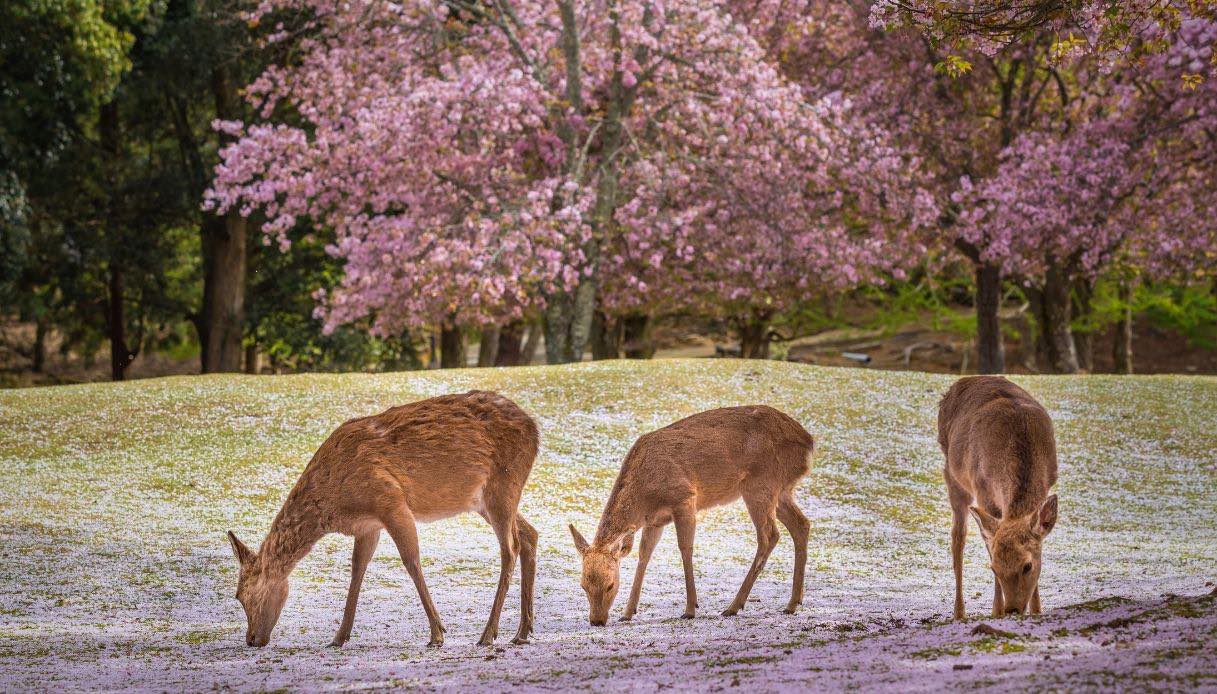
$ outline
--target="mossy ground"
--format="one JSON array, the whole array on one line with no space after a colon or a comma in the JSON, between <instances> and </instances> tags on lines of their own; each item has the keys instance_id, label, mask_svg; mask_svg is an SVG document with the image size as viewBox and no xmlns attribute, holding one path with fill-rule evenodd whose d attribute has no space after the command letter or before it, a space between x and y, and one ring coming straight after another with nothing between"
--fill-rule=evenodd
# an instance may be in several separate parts
<instances>
[{"instance_id":1,"label":"mossy ground","mask_svg":"<svg viewBox=\"0 0 1217 694\"><path fill-rule=\"evenodd\" d=\"M1217 573L1217 379L1201 377L1018 377L1055 416L1060 456L1061 521L1046 544L1042 594L1049 613L1037 620L1000 620L1018 639L970 636L970 626L945 623L952 591L947 544L949 521L935 431L935 407L952 377L734 360L687 360L370 375L210 376L0 392L0 688L317 688L411 686L637 687L654 683L698 688L735 684L769 689L799 685L934 688L941 686L1216 686L1217 659L1205 645L1217 629L1217 612L1211 598L1169 599L1163 593L1200 594ZM342 421L408 401L472 388L498 389L534 415L542 427L542 447L521 507L541 533L537 635L530 646L507 647L518 613L514 585L496 650L475 647L493 590L498 555L491 530L471 514L421 528L425 572L449 632L444 649L425 650L425 619L390 541L383 542L368 575L352 641L342 650L325 648L340 618L351 540L327 537L293 574L293 592L270 647L256 651L243 645L244 617L234 599L235 565L222 533L229 528L256 544L314 448ZM634 623L590 628L566 522L592 530L620 460L638 435L705 408L746 403L768 403L793 415L816 436L819 450L799 500L813 524L807 607L796 616L783 615L793 561L785 535L739 617L720 618L756 548L751 524L740 504L713 510L699 524L695 558L702 606L698 621L679 620L684 591L672 532L661 540ZM985 617L992 584L978 536L971 534L965 585L972 621Z\"/></svg>"}]
</instances>

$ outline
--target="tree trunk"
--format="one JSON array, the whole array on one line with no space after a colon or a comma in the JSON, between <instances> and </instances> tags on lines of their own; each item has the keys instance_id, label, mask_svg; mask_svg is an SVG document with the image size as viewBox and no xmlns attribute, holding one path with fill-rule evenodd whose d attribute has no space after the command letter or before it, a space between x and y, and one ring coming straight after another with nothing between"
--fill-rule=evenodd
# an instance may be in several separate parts
<instances>
[{"instance_id":1,"label":"tree trunk","mask_svg":"<svg viewBox=\"0 0 1217 694\"><path fill-rule=\"evenodd\" d=\"M759 312L738 318L737 323L740 334L740 354L741 358L767 359L769 355L769 323L771 316L768 312Z\"/></svg>"},{"instance_id":2,"label":"tree trunk","mask_svg":"<svg viewBox=\"0 0 1217 694\"><path fill-rule=\"evenodd\" d=\"M1001 306L1002 280L1000 267L991 263L975 265L975 280L976 284L975 307L977 319L977 374L999 374L1005 371L1003 336L1001 330L999 311Z\"/></svg>"},{"instance_id":3,"label":"tree trunk","mask_svg":"<svg viewBox=\"0 0 1217 694\"><path fill-rule=\"evenodd\" d=\"M1082 277L1075 282L1072 303L1073 317L1080 325L1072 327L1074 345L1079 368L1088 373L1093 372L1093 327L1091 323L1093 312L1093 302L1094 282L1088 278Z\"/></svg>"},{"instance_id":4,"label":"tree trunk","mask_svg":"<svg viewBox=\"0 0 1217 694\"><path fill-rule=\"evenodd\" d=\"M620 355L622 322L614 319L600 311L596 311L593 320L591 335L592 358L598 360L617 359Z\"/></svg>"},{"instance_id":5,"label":"tree trunk","mask_svg":"<svg viewBox=\"0 0 1217 694\"><path fill-rule=\"evenodd\" d=\"M131 351L126 343L125 326L123 271L120 265L112 261L108 270L108 297L107 330L109 335L112 381L125 381L130 364L134 361L136 353Z\"/></svg>"},{"instance_id":6,"label":"tree trunk","mask_svg":"<svg viewBox=\"0 0 1217 694\"><path fill-rule=\"evenodd\" d=\"M239 210L233 210L220 219L209 215L202 226L202 243L204 274L204 289L200 323L201 369L203 373L241 371L246 275L246 248L247 220L239 215ZM236 89L225 67L219 65L212 73L212 86L217 119L230 120L239 116L239 102Z\"/></svg>"},{"instance_id":7,"label":"tree trunk","mask_svg":"<svg viewBox=\"0 0 1217 694\"><path fill-rule=\"evenodd\" d=\"M529 326L527 335L524 346L521 352L520 361L520 365L531 365L535 360L538 347L539 347L544 330L542 320L539 319L532 322Z\"/></svg>"},{"instance_id":8,"label":"tree trunk","mask_svg":"<svg viewBox=\"0 0 1217 694\"><path fill-rule=\"evenodd\" d=\"M1121 280L1117 288L1117 292L1120 305L1120 316L1117 322L1114 338L1113 351L1114 372L1118 374L1133 374L1133 368L1133 288L1130 280Z\"/></svg>"},{"instance_id":9,"label":"tree trunk","mask_svg":"<svg viewBox=\"0 0 1217 694\"><path fill-rule=\"evenodd\" d=\"M466 344L464 334L460 326L446 324L441 328L440 345L440 354L441 368L463 368L467 366Z\"/></svg>"},{"instance_id":10,"label":"tree trunk","mask_svg":"<svg viewBox=\"0 0 1217 694\"><path fill-rule=\"evenodd\" d=\"M656 350L652 337L651 330L653 322L648 314L628 314L620 319L623 329L623 347L626 358L631 359L649 359L653 357Z\"/></svg>"},{"instance_id":11,"label":"tree trunk","mask_svg":"<svg viewBox=\"0 0 1217 694\"><path fill-rule=\"evenodd\" d=\"M494 362L494 366L517 366L521 364L522 339L526 324L521 320L513 320L502 327L499 331L497 351Z\"/></svg>"},{"instance_id":12,"label":"tree trunk","mask_svg":"<svg viewBox=\"0 0 1217 694\"><path fill-rule=\"evenodd\" d=\"M41 374L45 372L47 355L47 348L46 343L49 330L49 321L45 315L38 317L36 321L35 338L32 357L33 361L32 369L34 373Z\"/></svg>"},{"instance_id":13,"label":"tree trunk","mask_svg":"<svg viewBox=\"0 0 1217 694\"><path fill-rule=\"evenodd\" d=\"M255 375L261 373L261 355L255 342L251 342L245 346L244 363L244 370L246 374Z\"/></svg>"},{"instance_id":14,"label":"tree trunk","mask_svg":"<svg viewBox=\"0 0 1217 694\"><path fill-rule=\"evenodd\" d=\"M489 367L494 366L498 354L500 337L500 330L498 326L493 324L487 324L482 327L479 345L477 364L478 367Z\"/></svg>"},{"instance_id":15,"label":"tree trunk","mask_svg":"<svg viewBox=\"0 0 1217 694\"><path fill-rule=\"evenodd\" d=\"M1046 275L1043 292L1041 333L1044 335L1049 365L1052 372L1060 374L1076 374L1079 369L1076 351L1070 324L1071 320L1071 289L1072 285L1063 269L1056 262L1050 262Z\"/></svg>"}]
</instances>

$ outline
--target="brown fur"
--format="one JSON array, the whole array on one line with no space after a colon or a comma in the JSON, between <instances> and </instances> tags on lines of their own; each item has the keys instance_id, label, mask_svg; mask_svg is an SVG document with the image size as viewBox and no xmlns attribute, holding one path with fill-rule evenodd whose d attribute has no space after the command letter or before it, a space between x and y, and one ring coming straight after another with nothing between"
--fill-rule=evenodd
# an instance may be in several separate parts
<instances>
[{"instance_id":1,"label":"brown fur","mask_svg":"<svg viewBox=\"0 0 1217 694\"><path fill-rule=\"evenodd\" d=\"M686 618L693 618L697 604L692 565L692 551L697 512L743 498L757 530L758 546L754 561L736 597L723 615L733 615L743 607L753 584L779 537L775 521L780 519L794 538L796 559L792 595L786 611L793 612L802 601L809 523L794 502L794 487L808 471L814 442L805 429L790 417L766 405L717 409L699 413L640 437L626 457L605 508L593 542L588 544L574 527L570 528L583 561L582 585L589 597L591 624L604 625L618 588L621 558L631 550L634 532L643 529L639 559L628 605L622 620L629 620L636 612L646 566L667 522L675 525L686 578Z\"/></svg>"},{"instance_id":2,"label":"brown fur","mask_svg":"<svg viewBox=\"0 0 1217 694\"><path fill-rule=\"evenodd\" d=\"M514 642L526 642L533 625L533 597L537 532L516 510L539 447L536 423L513 402L492 392L472 391L466 394L441 396L390 409L380 414L347 421L331 434L310 461L274 521L257 554L228 533L241 567L237 595L248 617L247 644L265 646L286 599L289 572L324 534L338 532L355 537L351 579L343 619L332 645L341 645L349 639L363 575L375 550L382 528L389 532L416 587L429 620L432 645L442 645L444 630L422 576L416 525L466 512L478 512L495 530L501 549L501 574L490 617L479 643L492 644L516 558L521 562L521 623Z\"/></svg>"},{"instance_id":3,"label":"brown fur","mask_svg":"<svg viewBox=\"0 0 1217 694\"><path fill-rule=\"evenodd\" d=\"M976 519L991 558L991 567L995 575L994 617L1007 612L1040 613L1038 582L1041 566L1042 541L1053 528L1057 515L1057 496L1049 493L1057 478L1057 462L1052 421L1042 406L1026 391L1001 376L979 376L957 380L942 399L939 409L938 438L946 460L944 474L953 511L951 545L956 587L954 618L964 619L962 591L962 556L967 530L966 518L969 513Z\"/></svg>"}]
</instances>

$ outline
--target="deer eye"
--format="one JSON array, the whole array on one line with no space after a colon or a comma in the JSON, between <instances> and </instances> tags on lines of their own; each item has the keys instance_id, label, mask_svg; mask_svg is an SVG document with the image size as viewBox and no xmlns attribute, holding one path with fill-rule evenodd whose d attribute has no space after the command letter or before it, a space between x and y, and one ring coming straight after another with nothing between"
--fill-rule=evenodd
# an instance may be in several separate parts
<instances>
[{"instance_id":1,"label":"deer eye","mask_svg":"<svg viewBox=\"0 0 1217 694\"><path fill-rule=\"evenodd\" d=\"M1024 565L1022 570L1023 574L1028 574L1032 571L1033 567L1031 562L1024 563Z\"/></svg>"}]
</instances>

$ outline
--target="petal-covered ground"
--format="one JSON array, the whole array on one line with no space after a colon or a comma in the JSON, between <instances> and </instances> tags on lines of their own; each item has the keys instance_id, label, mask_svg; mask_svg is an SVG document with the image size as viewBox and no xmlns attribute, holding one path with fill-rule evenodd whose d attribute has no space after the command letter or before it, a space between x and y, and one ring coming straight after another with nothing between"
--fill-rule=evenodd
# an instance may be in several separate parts
<instances>
[{"instance_id":1,"label":"petal-covered ground","mask_svg":"<svg viewBox=\"0 0 1217 694\"><path fill-rule=\"evenodd\" d=\"M937 401L951 377L735 360L690 360L370 375L210 376L0 392L0 690L374 688L405 686L467 690L472 687L652 689L848 687L936 690L943 688L1217 688L1217 597L1210 595L1217 576L1217 379L1198 377L1017 377L1056 420L1060 458L1061 519L1045 546L1041 618L989 620L992 580L977 533L969 538L965 584L970 621L950 623L949 519L934 428ZM540 531L537 632L529 645L507 645L519 614L514 584L495 648L476 647L497 577L498 552L491 529L472 515L420 527L425 575L449 633L442 649L426 649L426 619L390 540L383 541L368 574L352 640L341 650L327 647L341 617L352 540L338 535L325 538L292 575L292 594L269 647L244 646L244 616L234 598L236 571L225 529L256 545L311 452L341 421L408 401L469 388L495 389L521 403L542 425L542 450L524 494L522 511ZM705 408L748 403L770 403L800 420L818 439L815 468L801 486L800 503L813 523L806 608L794 616L780 613L790 590L791 549L785 534L740 616L721 618L755 550L754 533L741 504L713 510L699 524L695 558L701 610L696 621L681 620L683 585L673 531L666 532L649 569L640 612L633 622L590 627L567 521L591 533L621 459L637 435ZM632 557L623 563L623 580L632 578Z\"/></svg>"}]
</instances>

